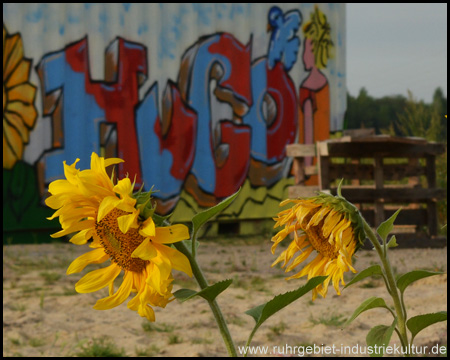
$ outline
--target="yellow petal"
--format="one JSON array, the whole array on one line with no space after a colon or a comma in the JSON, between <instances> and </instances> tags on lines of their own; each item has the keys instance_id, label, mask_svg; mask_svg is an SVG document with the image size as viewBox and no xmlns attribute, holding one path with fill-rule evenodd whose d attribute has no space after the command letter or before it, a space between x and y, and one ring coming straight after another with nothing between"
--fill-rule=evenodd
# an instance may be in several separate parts
<instances>
[{"instance_id":1,"label":"yellow petal","mask_svg":"<svg viewBox=\"0 0 450 360\"><path fill-rule=\"evenodd\" d=\"M138 219L139 211L135 211L137 212L130 214L121 216L117 218L119 227L122 233L126 234L131 227L136 228L138 227Z\"/></svg>"},{"instance_id":2,"label":"yellow petal","mask_svg":"<svg viewBox=\"0 0 450 360\"><path fill-rule=\"evenodd\" d=\"M84 219L94 220L95 215L95 211L93 209L81 207L82 208L76 208L70 211L66 211L62 213L61 214L59 220L61 225L63 229L67 228L80 221Z\"/></svg>"},{"instance_id":3,"label":"yellow petal","mask_svg":"<svg viewBox=\"0 0 450 360\"><path fill-rule=\"evenodd\" d=\"M317 226L324 217L324 216L328 214L330 210L331 209L327 207L323 207L312 216L308 224L308 228L311 226Z\"/></svg>"},{"instance_id":4,"label":"yellow petal","mask_svg":"<svg viewBox=\"0 0 450 360\"><path fill-rule=\"evenodd\" d=\"M156 234L154 240L155 242L163 244L168 244L178 242L190 238L189 229L185 225L181 224L171 225L173 226L161 227L156 227Z\"/></svg>"},{"instance_id":5,"label":"yellow petal","mask_svg":"<svg viewBox=\"0 0 450 360\"><path fill-rule=\"evenodd\" d=\"M124 162L124 160L119 158L109 158L104 160L104 166L105 168L112 165Z\"/></svg>"},{"instance_id":6,"label":"yellow petal","mask_svg":"<svg viewBox=\"0 0 450 360\"><path fill-rule=\"evenodd\" d=\"M64 173L66 178L71 184L76 185L78 181L76 176L79 172L79 170L75 167L76 165L80 160L78 157L73 164L69 166L69 165L66 164L66 161L63 161L64 169Z\"/></svg>"},{"instance_id":7,"label":"yellow petal","mask_svg":"<svg viewBox=\"0 0 450 360\"><path fill-rule=\"evenodd\" d=\"M134 258L139 258L143 260L150 260L157 256L157 252L155 248L152 243L151 243L149 238L147 238L132 252L131 257Z\"/></svg>"},{"instance_id":8,"label":"yellow petal","mask_svg":"<svg viewBox=\"0 0 450 360\"><path fill-rule=\"evenodd\" d=\"M78 245L82 245L87 243L88 237L86 237L86 235L89 231L91 229L85 229L72 236L69 241L74 244Z\"/></svg>"},{"instance_id":9,"label":"yellow petal","mask_svg":"<svg viewBox=\"0 0 450 360\"><path fill-rule=\"evenodd\" d=\"M282 207L291 202L297 202L297 200L293 199L285 199L287 200L283 200L279 205L281 207Z\"/></svg>"},{"instance_id":10,"label":"yellow petal","mask_svg":"<svg viewBox=\"0 0 450 360\"><path fill-rule=\"evenodd\" d=\"M311 246L303 251L302 253L295 258L290 266L286 268L286 272L288 272L295 268L296 267L301 263L307 259L313 250L313 247Z\"/></svg>"},{"instance_id":11,"label":"yellow petal","mask_svg":"<svg viewBox=\"0 0 450 360\"><path fill-rule=\"evenodd\" d=\"M61 237L78 231L88 229L94 227L95 223L93 220L85 220L77 223L76 223L68 228L60 231L54 234L50 235L53 238Z\"/></svg>"},{"instance_id":12,"label":"yellow petal","mask_svg":"<svg viewBox=\"0 0 450 360\"><path fill-rule=\"evenodd\" d=\"M68 181L66 180L56 180L52 182L51 182L49 186L49 192L53 195L65 193L73 193L77 194L79 193L79 189Z\"/></svg>"},{"instance_id":13,"label":"yellow petal","mask_svg":"<svg viewBox=\"0 0 450 360\"><path fill-rule=\"evenodd\" d=\"M151 322L155 322L155 314L153 308L147 304L141 304L139 307L138 313L141 317L145 317Z\"/></svg>"},{"instance_id":14,"label":"yellow petal","mask_svg":"<svg viewBox=\"0 0 450 360\"><path fill-rule=\"evenodd\" d=\"M155 224L152 218L150 217L144 221L142 226L139 232L142 236L153 237L154 237L156 233L156 229Z\"/></svg>"},{"instance_id":15,"label":"yellow petal","mask_svg":"<svg viewBox=\"0 0 450 360\"><path fill-rule=\"evenodd\" d=\"M299 278L304 276L308 274L308 279L310 278L309 274L322 259L322 255L320 254L319 254L298 273L290 277L286 278L286 280L294 279L295 278Z\"/></svg>"},{"instance_id":16,"label":"yellow petal","mask_svg":"<svg viewBox=\"0 0 450 360\"><path fill-rule=\"evenodd\" d=\"M103 248L99 248L82 255L77 258L71 263L66 272L69 276L69 274L77 273L83 270L87 265L91 264L95 264L102 263L110 258L104 251Z\"/></svg>"},{"instance_id":17,"label":"yellow petal","mask_svg":"<svg viewBox=\"0 0 450 360\"><path fill-rule=\"evenodd\" d=\"M156 256L158 257L153 258L151 263L147 267L148 272L152 276L148 276L146 280L146 284L152 289L156 292L162 295L166 294L168 290L168 286L170 283L170 276L172 268L169 259L160 256Z\"/></svg>"},{"instance_id":18,"label":"yellow petal","mask_svg":"<svg viewBox=\"0 0 450 360\"><path fill-rule=\"evenodd\" d=\"M145 317L150 321L153 322L155 321L155 314L152 308L148 304L151 293L149 287L144 284L144 285L133 299L128 302L127 307L132 310L137 311L140 316Z\"/></svg>"},{"instance_id":19,"label":"yellow petal","mask_svg":"<svg viewBox=\"0 0 450 360\"><path fill-rule=\"evenodd\" d=\"M129 178L125 178L118 181L117 185L115 185L113 189L114 191L115 192L119 194L123 197L132 195L132 187L131 182Z\"/></svg>"},{"instance_id":20,"label":"yellow petal","mask_svg":"<svg viewBox=\"0 0 450 360\"><path fill-rule=\"evenodd\" d=\"M99 310L105 310L113 308L123 303L127 299L130 294L132 288L133 282L133 276L132 272L126 271L124 276L123 281L116 293L105 298L98 300L94 306L94 309Z\"/></svg>"},{"instance_id":21,"label":"yellow petal","mask_svg":"<svg viewBox=\"0 0 450 360\"><path fill-rule=\"evenodd\" d=\"M78 293L87 293L96 291L101 289L107 286L114 281L121 271L120 267L113 263L109 266L105 268L99 269L92 271L85 275L75 284L75 288Z\"/></svg>"},{"instance_id":22,"label":"yellow petal","mask_svg":"<svg viewBox=\"0 0 450 360\"><path fill-rule=\"evenodd\" d=\"M79 191L86 197L93 197L102 198L115 195L114 194L111 189L103 183L99 185L95 183L97 179L90 177L84 176L82 173L90 170L85 170L80 172L79 176L81 180L78 186ZM108 178L108 182L110 182L109 180Z\"/></svg>"},{"instance_id":23,"label":"yellow petal","mask_svg":"<svg viewBox=\"0 0 450 360\"><path fill-rule=\"evenodd\" d=\"M185 273L192 278L192 270L188 258L183 254L177 250L173 248L161 244L153 243L158 252L168 259L170 261L172 268L181 271Z\"/></svg>"},{"instance_id":24,"label":"yellow petal","mask_svg":"<svg viewBox=\"0 0 450 360\"><path fill-rule=\"evenodd\" d=\"M97 222L100 222L111 210L115 208L120 201L120 199L115 196L108 196L104 198L100 204L98 209Z\"/></svg>"}]
</instances>

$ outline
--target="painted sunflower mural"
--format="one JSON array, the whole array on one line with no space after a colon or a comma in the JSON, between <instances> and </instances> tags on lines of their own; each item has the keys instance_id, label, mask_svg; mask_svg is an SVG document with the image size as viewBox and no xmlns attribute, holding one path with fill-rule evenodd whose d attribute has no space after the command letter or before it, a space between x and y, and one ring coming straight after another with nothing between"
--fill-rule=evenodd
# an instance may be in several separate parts
<instances>
[{"instance_id":1,"label":"painted sunflower mural","mask_svg":"<svg viewBox=\"0 0 450 360\"><path fill-rule=\"evenodd\" d=\"M32 61L24 57L23 43L20 34L9 35L4 25L3 28L3 169L12 169L18 160L22 160L25 145L29 140L29 131L34 127L37 117L37 113L34 103L36 91L36 87L29 82L29 78Z\"/></svg>"}]
</instances>

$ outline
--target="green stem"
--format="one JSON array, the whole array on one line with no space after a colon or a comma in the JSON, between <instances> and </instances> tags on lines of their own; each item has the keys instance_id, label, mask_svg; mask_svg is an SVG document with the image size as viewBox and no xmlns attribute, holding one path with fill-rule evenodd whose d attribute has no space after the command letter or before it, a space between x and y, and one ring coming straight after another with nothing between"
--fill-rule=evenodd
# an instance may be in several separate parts
<instances>
[{"instance_id":1,"label":"green stem","mask_svg":"<svg viewBox=\"0 0 450 360\"><path fill-rule=\"evenodd\" d=\"M405 313L402 302L399 295L392 269L391 265L387 256L387 252L385 252L378 240L376 236L371 228L363 218L364 228L367 236L374 246L379 256L382 263L390 290L389 292L393 300L394 304L395 311L397 315L398 323L398 331L399 337L403 347L408 348L408 338L406 328L406 320Z\"/></svg>"},{"instance_id":2,"label":"green stem","mask_svg":"<svg viewBox=\"0 0 450 360\"><path fill-rule=\"evenodd\" d=\"M229 331L227 325L220 308L215 299L214 301L208 301L208 302L220 331L229 355L233 357L237 357L237 354L233 340ZM178 242L173 245L187 257L191 265L192 270L195 277L201 289L208 287L208 283L203 273L196 260L183 242Z\"/></svg>"}]
</instances>

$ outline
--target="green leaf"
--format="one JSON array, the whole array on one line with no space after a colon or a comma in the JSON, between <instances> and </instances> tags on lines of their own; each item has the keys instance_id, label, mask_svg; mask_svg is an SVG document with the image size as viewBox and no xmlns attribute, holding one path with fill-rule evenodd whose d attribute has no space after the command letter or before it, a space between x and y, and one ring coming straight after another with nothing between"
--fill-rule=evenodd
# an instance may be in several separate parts
<instances>
[{"instance_id":1,"label":"green leaf","mask_svg":"<svg viewBox=\"0 0 450 360\"><path fill-rule=\"evenodd\" d=\"M371 297L360 304L360 306L355 310L353 314L347 321L344 325L344 327L351 323L353 320L363 312L374 308L379 307L385 308L389 310L384 300L384 299L377 297Z\"/></svg>"},{"instance_id":2,"label":"green leaf","mask_svg":"<svg viewBox=\"0 0 450 360\"><path fill-rule=\"evenodd\" d=\"M293 302L301 297L322 283L328 276L318 276L311 279L303 286L296 290L275 296L273 299L266 303L262 304L247 311L245 313L253 317L256 323L254 328L251 333L247 344L248 346L253 336L257 330L266 320L277 312L289 305Z\"/></svg>"},{"instance_id":3,"label":"green leaf","mask_svg":"<svg viewBox=\"0 0 450 360\"><path fill-rule=\"evenodd\" d=\"M383 240L384 242L386 239L388 234L392 231L394 222L401 209L399 209L387 220L380 224L378 228L377 227L377 232Z\"/></svg>"},{"instance_id":4,"label":"green leaf","mask_svg":"<svg viewBox=\"0 0 450 360\"><path fill-rule=\"evenodd\" d=\"M201 212L196 214L192 219L192 226L193 224L192 233L192 237L191 237L193 241L192 246L192 254L195 255L195 247L196 237L198 232L202 225L203 225L213 217L221 212L232 203L235 198L240 194L241 188L235 193L222 201L218 204Z\"/></svg>"},{"instance_id":5,"label":"green leaf","mask_svg":"<svg viewBox=\"0 0 450 360\"><path fill-rule=\"evenodd\" d=\"M438 322L447 321L447 311L442 311L442 312L420 315L413 317L408 320L406 324L412 335L411 345L414 338L420 331L429 326Z\"/></svg>"},{"instance_id":6,"label":"green leaf","mask_svg":"<svg viewBox=\"0 0 450 360\"><path fill-rule=\"evenodd\" d=\"M404 274L398 278L397 282L397 286L402 293L404 292L407 286L408 286L415 281L424 278L431 276L445 274L442 272L434 272L423 270L415 270Z\"/></svg>"},{"instance_id":7,"label":"green leaf","mask_svg":"<svg viewBox=\"0 0 450 360\"><path fill-rule=\"evenodd\" d=\"M393 235L390 240L388 244L387 245L388 249L389 248L397 247L398 245L396 241L396 237L397 236Z\"/></svg>"},{"instance_id":8,"label":"green leaf","mask_svg":"<svg viewBox=\"0 0 450 360\"><path fill-rule=\"evenodd\" d=\"M374 275L382 275L382 271L380 266L378 265L373 265L357 274L350 282L345 285L344 289L353 284L362 280L367 277Z\"/></svg>"},{"instance_id":9,"label":"green leaf","mask_svg":"<svg viewBox=\"0 0 450 360\"><path fill-rule=\"evenodd\" d=\"M208 301L214 301L216 297L230 286L233 280L228 278L227 280L221 281L205 288L198 292L190 289L181 289L175 292L174 295L179 301L183 302L192 298L196 296L199 296L203 298Z\"/></svg>"},{"instance_id":10,"label":"green leaf","mask_svg":"<svg viewBox=\"0 0 450 360\"><path fill-rule=\"evenodd\" d=\"M372 357L382 357L384 353L384 347L388 346L394 330L397 322L395 318L391 326L381 325L376 326L371 329L368 334L366 338L366 342L368 346L375 350L376 348L378 353L373 353L369 355Z\"/></svg>"}]
</instances>

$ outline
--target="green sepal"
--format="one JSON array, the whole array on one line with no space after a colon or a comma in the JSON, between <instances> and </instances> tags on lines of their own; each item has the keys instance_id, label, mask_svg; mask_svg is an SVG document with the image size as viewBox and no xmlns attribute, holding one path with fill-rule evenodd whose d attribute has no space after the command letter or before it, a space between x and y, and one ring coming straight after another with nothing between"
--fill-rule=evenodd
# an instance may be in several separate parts
<instances>
[{"instance_id":1,"label":"green sepal","mask_svg":"<svg viewBox=\"0 0 450 360\"><path fill-rule=\"evenodd\" d=\"M170 225L167 220L168 219L172 216L172 213L169 214L164 216L159 215L155 213L153 213L152 217L156 227L170 226L168 225Z\"/></svg>"},{"instance_id":2,"label":"green sepal","mask_svg":"<svg viewBox=\"0 0 450 360\"><path fill-rule=\"evenodd\" d=\"M157 191L153 191L153 185L152 188L147 192L143 192L143 185L137 192L132 195L136 200L135 208L139 210L139 216L144 219L148 219L149 217L153 217L154 213L156 209L156 205L152 203L151 198L152 200L152 194L156 192Z\"/></svg>"}]
</instances>

